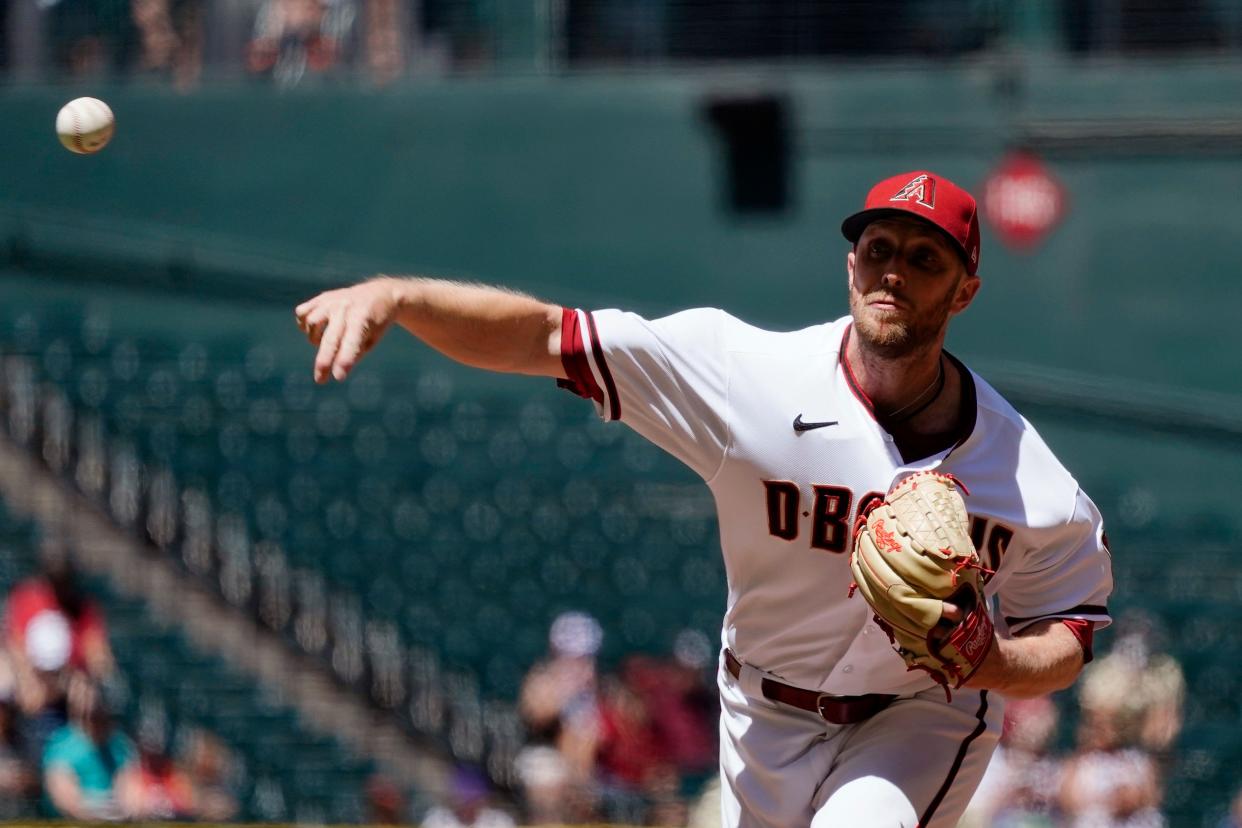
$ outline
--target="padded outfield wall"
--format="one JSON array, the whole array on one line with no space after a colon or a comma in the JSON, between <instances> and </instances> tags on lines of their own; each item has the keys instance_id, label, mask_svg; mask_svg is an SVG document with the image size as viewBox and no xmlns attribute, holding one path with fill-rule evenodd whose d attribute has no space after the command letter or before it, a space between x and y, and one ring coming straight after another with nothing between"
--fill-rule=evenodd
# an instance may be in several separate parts
<instances>
[{"instance_id":1,"label":"padded outfield wall","mask_svg":"<svg viewBox=\"0 0 1242 828\"><path fill-rule=\"evenodd\" d=\"M211 87L186 96L158 86L22 87L0 90L0 223L9 256L63 274L76 262L99 274L113 261L118 279L141 273L126 262L135 257L191 289L211 284L213 272L241 272L254 297L284 298L274 282L349 278L375 268L463 275L511 284L569 303L628 306L652 314L713 303L760 324L792 328L844 312L843 242L836 227L879 175L926 165L975 188L1013 142L1064 133L1070 138L1047 143L1050 168L1067 186L1071 210L1063 223L1033 256L1007 253L985 227L980 300L955 328L951 345L965 355L1071 368L1091 374L1220 391L1242 391L1230 339L1242 292L1233 247L1242 230L1242 152L1229 133L1242 113L1238 71L1215 65L1104 67L1015 63L946 69L705 72L670 75L454 81L373 91L336 87L279 92L263 86ZM739 217L724 206L725 166L721 142L702 113L712 96L757 93L782 95L790 114L790 205L779 213ZM105 97L119 115L117 139L98 157L74 157L57 144L51 126L59 103L80 93Z\"/></svg>"}]
</instances>

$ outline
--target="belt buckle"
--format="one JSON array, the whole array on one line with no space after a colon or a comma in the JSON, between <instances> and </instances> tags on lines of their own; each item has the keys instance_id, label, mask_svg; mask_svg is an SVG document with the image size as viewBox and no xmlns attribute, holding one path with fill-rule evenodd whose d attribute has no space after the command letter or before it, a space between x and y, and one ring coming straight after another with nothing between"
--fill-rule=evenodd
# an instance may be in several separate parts
<instances>
[{"instance_id":1,"label":"belt buckle","mask_svg":"<svg viewBox=\"0 0 1242 828\"><path fill-rule=\"evenodd\" d=\"M835 723L829 717L824 707L824 701L833 698L833 694L821 692L816 696L816 711L821 717L821 718L830 723Z\"/></svg>"}]
</instances>

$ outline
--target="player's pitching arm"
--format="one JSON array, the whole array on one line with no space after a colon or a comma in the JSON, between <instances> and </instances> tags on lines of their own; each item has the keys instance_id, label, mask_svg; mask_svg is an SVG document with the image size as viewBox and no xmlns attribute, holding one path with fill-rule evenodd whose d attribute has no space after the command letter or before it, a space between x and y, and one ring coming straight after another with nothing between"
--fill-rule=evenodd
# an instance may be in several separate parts
<instances>
[{"instance_id":1,"label":"player's pitching arm","mask_svg":"<svg viewBox=\"0 0 1242 828\"><path fill-rule=\"evenodd\" d=\"M1079 640L1065 623L1053 618L1036 624L1011 639L998 638L990 654L967 685L983 688L991 688L1013 698L1032 698L1069 687L1076 680L1084 665L1084 650Z\"/></svg>"},{"instance_id":2,"label":"player's pitching arm","mask_svg":"<svg viewBox=\"0 0 1242 828\"><path fill-rule=\"evenodd\" d=\"M380 276L349 287L327 291L297 306L295 314L300 328L318 349L314 365L314 379L322 384L330 377L342 382L363 355L369 352L394 322L433 348L463 364L494 371L566 378L560 355L562 308L504 288L444 280Z\"/></svg>"},{"instance_id":3,"label":"player's pitching arm","mask_svg":"<svg viewBox=\"0 0 1242 828\"><path fill-rule=\"evenodd\" d=\"M1084 665L1084 650L1079 640L1066 624L1058 619L1049 619L1033 624L1012 638L995 637L992 648L979 668L965 685L980 689L991 689L1013 698L1033 698L1069 687L1076 680ZM961 610L946 604L945 619L960 620Z\"/></svg>"}]
</instances>

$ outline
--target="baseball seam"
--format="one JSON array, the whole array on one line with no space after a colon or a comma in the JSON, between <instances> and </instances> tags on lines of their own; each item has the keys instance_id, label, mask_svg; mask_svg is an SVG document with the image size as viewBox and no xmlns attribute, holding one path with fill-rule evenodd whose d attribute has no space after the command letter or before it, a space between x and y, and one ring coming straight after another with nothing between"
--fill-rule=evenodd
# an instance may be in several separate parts
<instances>
[{"instance_id":1,"label":"baseball seam","mask_svg":"<svg viewBox=\"0 0 1242 828\"><path fill-rule=\"evenodd\" d=\"M74 125L73 142L76 148L80 151L84 151L84 147L82 143L81 126L79 112L79 107L75 105L71 110Z\"/></svg>"}]
</instances>

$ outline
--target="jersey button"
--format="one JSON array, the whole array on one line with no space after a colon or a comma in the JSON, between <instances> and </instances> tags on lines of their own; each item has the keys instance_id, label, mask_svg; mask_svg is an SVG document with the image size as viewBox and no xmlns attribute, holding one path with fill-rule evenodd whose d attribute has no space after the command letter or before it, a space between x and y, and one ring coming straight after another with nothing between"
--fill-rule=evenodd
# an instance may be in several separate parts
<instances>
[{"instance_id":1,"label":"jersey button","mask_svg":"<svg viewBox=\"0 0 1242 828\"><path fill-rule=\"evenodd\" d=\"M843 672L846 673L851 673L854 669L852 665L845 665L843 668Z\"/></svg>"}]
</instances>

